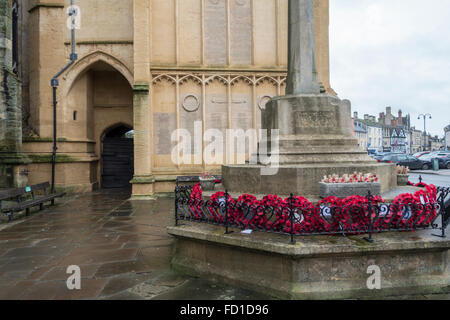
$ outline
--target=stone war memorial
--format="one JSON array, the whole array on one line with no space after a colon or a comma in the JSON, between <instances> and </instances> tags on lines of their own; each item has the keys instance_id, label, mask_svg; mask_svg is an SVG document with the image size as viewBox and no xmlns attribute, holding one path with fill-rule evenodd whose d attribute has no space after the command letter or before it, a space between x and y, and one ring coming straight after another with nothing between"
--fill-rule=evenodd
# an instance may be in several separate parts
<instances>
[{"instance_id":1,"label":"stone war memorial","mask_svg":"<svg viewBox=\"0 0 450 320\"><path fill-rule=\"evenodd\" d=\"M330 84L330 0L0 0L0 196L0 299L143 299L147 300L210 299L393 299L450 295L450 187L432 184L443 177L409 179L409 167L371 159L359 138L351 114L352 103L337 94ZM398 148L407 145L405 134L385 135L385 130L410 120L410 116L395 118L390 107L380 117L385 126L377 126L382 147L387 137ZM166 307L164 315L192 316L208 307L186 302L184 311Z\"/></svg>"},{"instance_id":2,"label":"stone war memorial","mask_svg":"<svg viewBox=\"0 0 450 320\"><path fill-rule=\"evenodd\" d=\"M267 193L288 195L292 192L305 196L318 196L318 182L326 175L359 172L376 172L380 178L383 191L388 191L396 186L395 164L378 164L359 148L356 140L351 133L351 108L349 100L341 100L335 96L320 92L315 58L316 54L313 24L313 1L289 1L289 44L288 73L286 95L274 98L267 104L263 116L263 128L270 130L279 129L279 167L276 175L265 175L261 173L261 166L223 166L224 186L231 191L261 194Z\"/></svg>"},{"instance_id":3,"label":"stone war memorial","mask_svg":"<svg viewBox=\"0 0 450 320\"><path fill-rule=\"evenodd\" d=\"M207 277L266 292L283 299L332 299L377 298L413 294L441 293L448 292L450 282L449 255L450 241L443 236L449 218L442 205L449 190L426 185L419 187L397 187L396 165L377 163L358 147L356 139L351 136L351 115L350 102L324 92L318 81L314 27L313 0L290 0L288 14L288 75L285 95L273 97L262 114L262 127L268 130L267 141L260 141L259 150L247 164L222 166L222 183L213 191L203 191L200 184L193 187L182 184L176 188L175 226L168 226L168 232L176 238L171 267L180 272ZM321 200L319 183L324 176L353 174L353 172L372 173L379 186L378 191L361 195L354 194L344 200L333 197ZM279 146L269 152L278 159L278 165L269 169L267 164L260 160L262 144L274 147L274 140ZM382 272L381 282L368 283L368 275L372 272ZM412 202L413 194L422 200L418 203Z\"/></svg>"}]
</instances>

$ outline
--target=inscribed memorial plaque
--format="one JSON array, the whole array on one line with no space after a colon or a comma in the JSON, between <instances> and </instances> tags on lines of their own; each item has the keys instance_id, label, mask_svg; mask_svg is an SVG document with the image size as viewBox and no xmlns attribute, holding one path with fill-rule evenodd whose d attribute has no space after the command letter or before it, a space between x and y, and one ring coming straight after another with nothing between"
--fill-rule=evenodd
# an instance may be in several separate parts
<instances>
[{"instance_id":1,"label":"inscribed memorial plaque","mask_svg":"<svg viewBox=\"0 0 450 320\"><path fill-rule=\"evenodd\" d=\"M252 62L252 25L251 0L233 0L230 5L231 17L231 64L246 65L250 65Z\"/></svg>"},{"instance_id":2,"label":"inscribed memorial plaque","mask_svg":"<svg viewBox=\"0 0 450 320\"><path fill-rule=\"evenodd\" d=\"M253 128L253 123L252 100L250 94L232 94L232 128L237 129L243 129L247 134L247 130ZM250 141L246 135L245 142L245 151L248 155L249 151Z\"/></svg>"},{"instance_id":3,"label":"inscribed memorial plaque","mask_svg":"<svg viewBox=\"0 0 450 320\"><path fill-rule=\"evenodd\" d=\"M253 127L253 117L252 106L251 95L247 94L233 94L232 99L232 127L234 128L247 130Z\"/></svg>"},{"instance_id":4,"label":"inscribed memorial plaque","mask_svg":"<svg viewBox=\"0 0 450 320\"><path fill-rule=\"evenodd\" d=\"M204 20L205 30L205 59L208 64L217 64L222 65L227 64L227 33L226 0L206 0L204 12L205 16Z\"/></svg>"},{"instance_id":5,"label":"inscribed memorial plaque","mask_svg":"<svg viewBox=\"0 0 450 320\"><path fill-rule=\"evenodd\" d=\"M295 112L296 122L298 127L303 128L336 128L338 125L335 112L325 111L309 111L307 112Z\"/></svg>"},{"instance_id":6,"label":"inscribed memorial plaque","mask_svg":"<svg viewBox=\"0 0 450 320\"><path fill-rule=\"evenodd\" d=\"M175 113L154 113L154 121L153 125L154 129L154 133L155 153L158 155L167 155L171 154L173 148L176 144L171 142L171 137L172 133L176 128L176 117Z\"/></svg>"},{"instance_id":7,"label":"inscribed memorial plaque","mask_svg":"<svg viewBox=\"0 0 450 320\"><path fill-rule=\"evenodd\" d=\"M206 108L206 125L207 129L218 129L224 132L228 125L228 114L227 110L228 106L227 97L225 94L211 94L207 95Z\"/></svg>"}]
</instances>

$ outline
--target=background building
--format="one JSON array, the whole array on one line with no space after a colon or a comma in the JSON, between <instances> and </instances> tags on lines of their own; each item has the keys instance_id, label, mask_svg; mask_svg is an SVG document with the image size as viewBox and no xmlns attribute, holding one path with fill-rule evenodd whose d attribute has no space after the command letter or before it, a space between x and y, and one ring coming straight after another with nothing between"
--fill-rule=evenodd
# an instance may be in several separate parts
<instances>
[{"instance_id":1,"label":"background building","mask_svg":"<svg viewBox=\"0 0 450 320\"><path fill-rule=\"evenodd\" d=\"M364 115L364 119L358 119L358 113L354 111L354 117L353 119L355 123L355 129L358 128L362 129L356 135L356 129L355 132L355 136L362 142L365 147L365 151L369 149L379 151L379 152L383 151L383 134L382 125L378 124L375 117L367 114ZM366 132L366 136L363 137L364 131Z\"/></svg>"},{"instance_id":2,"label":"background building","mask_svg":"<svg viewBox=\"0 0 450 320\"><path fill-rule=\"evenodd\" d=\"M354 137L358 140L358 144L361 149L363 150L367 150L368 146L368 135L367 126L362 122L357 119L354 119L353 128Z\"/></svg>"},{"instance_id":3,"label":"background building","mask_svg":"<svg viewBox=\"0 0 450 320\"><path fill-rule=\"evenodd\" d=\"M261 112L270 97L284 94L287 64L288 0L74 0L80 11L81 27L77 32L76 50L79 60L61 75L57 94L58 102L57 120L58 146L56 173L56 185L74 191L86 191L105 186L121 186L129 173L132 178L133 195L137 197L151 195L156 192L172 192L175 178L180 175L197 175L204 171L220 171L220 165L177 165L172 162L171 153L174 144L171 140L171 133L178 128L185 128L193 135L195 121L201 121L203 129L216 128L222 131L228 128L259 128ZM19 69L23 91L24 132L22 149L33 161L27 167L29 184L50 180L53 120L51 78L67 64L71 49L70 32L67 26L69 0L35 0L31 1L18 1L20 26ZM319 79L324 90L333 94L329 79L329 0L315 0L316 57ZM125 140L127 132L134 132L134 139Z\"/></svg>"},{"instance_id":4,"label":"background building","mask_svg":"<svg viewBox=\"0 0 450 320\"><path fill-rule=\"evenodd\" d=\"M410 132L410 115L404 116L401 110L398 111L398 115L397 117L392 114L392 107L386 107L386 113L380 113L379 117L378 122L382 127L383 133L383 151L388 152L410 153L410 144L411 139Z\"/></svg>"},{"instance_id":5,"label":"background building","mask_svg":"<svg viewBox=\"0 0 450 320\"><path fill-rule=\"evenodd\" d=\"M440 136L433 136L435 137L430 137L429 142L430 140L430 151L436 151L443 150L444 148L444 139L440 138L438 137Z\"/></svg>"},{"instance_id":6,"label":"background building","mask_svg":"<svg viewBox=\"0 0 450 320\"><path fill-rule=\"evenodd\" d=\"M416 130L415 127L412 127L410 131L411 133L411 152L412 154L423 151L424 147L423 138L423 132L419 130Z\"/></svg>"},{"instance_id":7,"label":"background building","mask_svg":"<svg viewBox=\"0 0 450 320\"><path fill-rule=\"evenodd\" d=\"M393 116L391 107L386 107L386 113L380 113L379 119L377 121L375 116L365 114L363 119L358 118L358 112L354 112L353 116L354 126L354 135L360 141L360 145L364 150L371 149L381 152L413 153L413 151L421 147L416 144L421 142L419 137L420 131L412 132L410 125L410 115L403 116L402 110L398 110L398 116Z\"/></svg>"}]
</instances>

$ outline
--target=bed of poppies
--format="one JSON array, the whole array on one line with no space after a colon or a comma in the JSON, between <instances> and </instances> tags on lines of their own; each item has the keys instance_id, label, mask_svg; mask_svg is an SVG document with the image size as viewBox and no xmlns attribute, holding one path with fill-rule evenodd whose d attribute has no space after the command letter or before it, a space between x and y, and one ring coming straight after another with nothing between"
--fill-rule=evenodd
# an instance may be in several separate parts
<instances>
[{"instance_id":1,"label":"bed of poppies","mask_svg":"<svg viewBox=\"0 0 450 320\"><path fill-rule=\"evenodd\" d=\"M414 185L422 189L413 194L407 193L399 195L392 203L388 204L379 196L351 196L344 199L333 197L325 198L315 205L305 198L298 196L293 196L283 199L275 195L268 195L259 200L254 195L244 194L235 199L223 192L218 192L212 195L209 201L204 201L200 184L195 185L187 198L180 197L179 213L184 219L195 220L223 225L229 225L244 229L260 230L301 235L310 234L335 234L340 233L353 234L364 233L370 230L374 231L399 230L413 230L427 227L435 220L438 210L436 199L437 195L437 190L435 186L422 183Z\"/></svg>"}]
</instances>

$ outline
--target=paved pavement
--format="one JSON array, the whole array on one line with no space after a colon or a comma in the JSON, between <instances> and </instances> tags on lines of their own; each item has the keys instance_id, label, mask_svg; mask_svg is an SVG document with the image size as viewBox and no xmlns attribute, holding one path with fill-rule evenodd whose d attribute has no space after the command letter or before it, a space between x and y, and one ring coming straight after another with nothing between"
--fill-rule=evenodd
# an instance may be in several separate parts
<instances>
[{"instance_id":1,"label":"paved pavement","mask_svg":"<svg viewBox=\"0 0 450 320\"><path fill-rule=\"evenodd\" d=\"M450 187L450 170L444 170L434 171L428 170L426 171L411 171L410 174L410 181L416 183L420 182L419 181L419 176L422 176L423 182L430 184L431 183L437 186L448 187Z\"/></svg>"},{"instance_id":2,"label":"paved pavement","mask_svg":"<svg viewBox=\"0 0 450 320\"><path fill-rule=\"evenodd\" d=\"M266 300L272 297L258 293L175 274L170 271L169 263L173 239L166 232L166 226L173 223L173 199L160 199L156 201L127 201L129 193L121 190L114 192L101 191L60 200L57 206L38 212L34 212L31 216L9 223L0 224L0 299L121 299L214 300ZM67 290L66 280L70 275L66 273L67 266L78 265L81 269L81 290ZM395 297L395 299L409 298L420 299L450 299L450 294L435 296Z\"/></svg>"},{"instance_id":3,"label":"paved pavement","mask_svg":"<svg viewBox=\"0 0 450 320\"><path fill-rule=\"evenodd\" d=\"M437 171L431 170L415 170L411 171L411 173L416 174L435 175L446 176L450 177L450 170L446 169L441 169Z\"/></svg>"},{"instance_id":4,"label":"paved pavement","mask_svg":"<svg viewBox=\"0 0 450 320\"><path fill-rule=\"evenodd\" d=\"M33 214L29 217L9 224L0 224L0 299L217 299L221 300L234 299L267 299L268 297L247 291L206 282L199 279L176 275L170 271L169 262L173 240L166 232L166 225L171 222L173 214L173 199L161 199L157 201L127 201L130 195L126 191L100 192L77 196L72 200L63 199L59 205ZM66 272L69 265L78 265L81 269L81 290L68 290L66 283L69 276Z\"/></svg>"}]
</instances>

